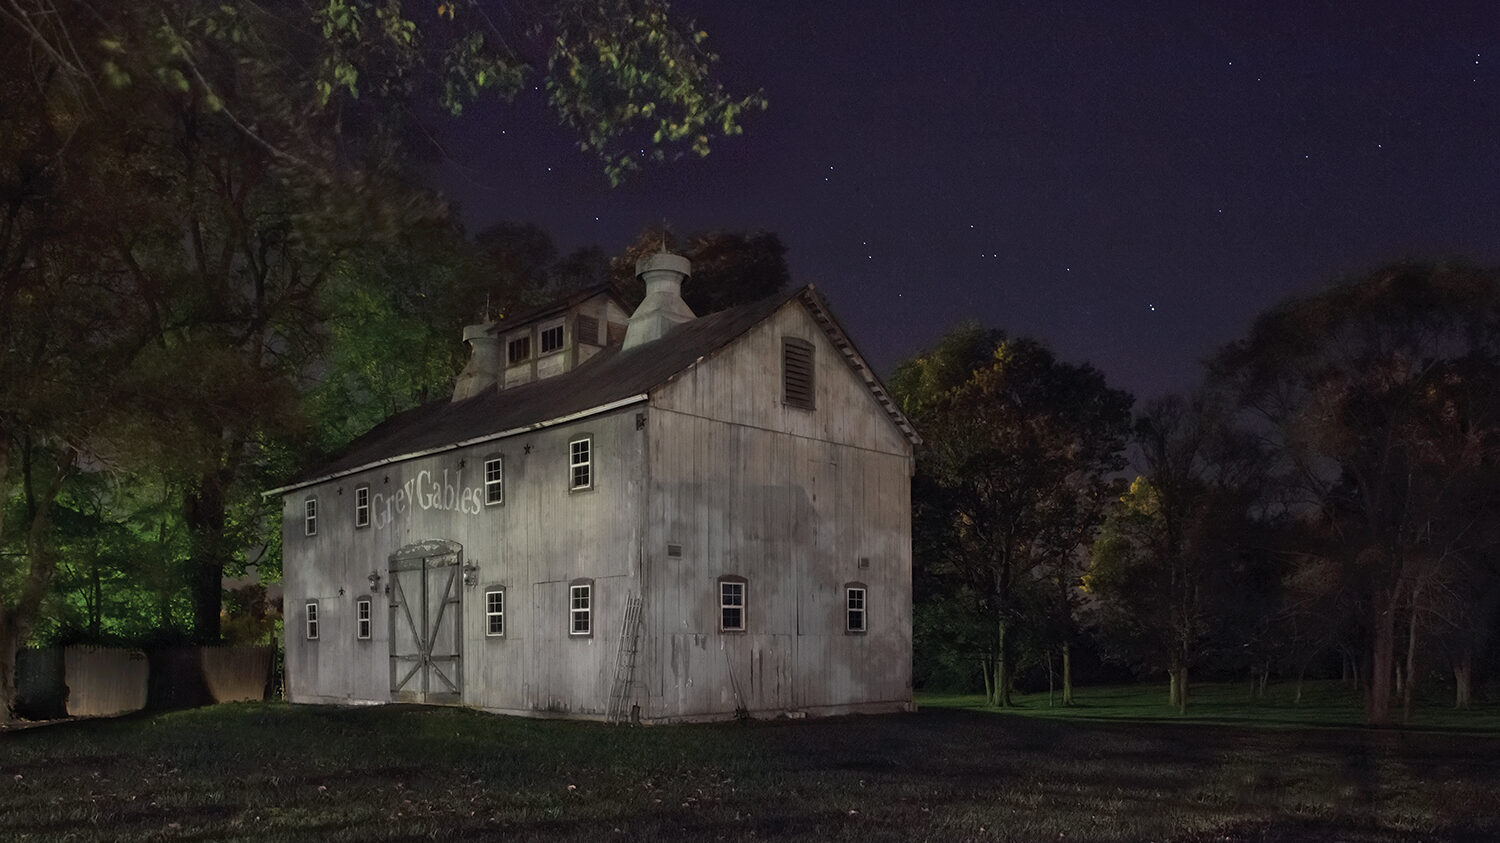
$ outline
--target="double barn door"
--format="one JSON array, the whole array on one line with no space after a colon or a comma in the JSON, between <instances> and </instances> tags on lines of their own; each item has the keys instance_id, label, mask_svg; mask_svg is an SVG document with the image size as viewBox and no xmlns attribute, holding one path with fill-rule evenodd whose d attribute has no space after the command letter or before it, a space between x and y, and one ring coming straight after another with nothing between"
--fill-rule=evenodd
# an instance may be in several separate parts
<instances>
[{"instance_id":1,"label":"double barn door","mask_svg":"<svg viewBox=\"0 0 1500 843\"><path fill-rule=\"evenodd\" d=\"M392 698L400 701L427 703L458 703L462 698L461 620L462 576L461 547L455 542L427 541L402 548L390 556L390 669Z\"/></svg>"}]
</instances>

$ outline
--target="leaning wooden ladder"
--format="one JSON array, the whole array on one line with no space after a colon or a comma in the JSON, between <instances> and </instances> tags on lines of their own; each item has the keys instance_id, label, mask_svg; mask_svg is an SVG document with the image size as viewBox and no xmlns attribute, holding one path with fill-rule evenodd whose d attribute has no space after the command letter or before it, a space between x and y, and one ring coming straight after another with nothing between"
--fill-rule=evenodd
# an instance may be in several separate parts
<instances>
[{"instance_id":1,"label":"leaning wooden ladder","mask_svg":"<svg viewBox=\"0 0 1500 843\"><path fill-rule=\"evenodd\" d=\"M642 597L632 595L628 601L622 622L619 647L607 715L609 721L622 723L631 720L630 701L637 655L642 609Z\"/></svg>"}]
</instances>

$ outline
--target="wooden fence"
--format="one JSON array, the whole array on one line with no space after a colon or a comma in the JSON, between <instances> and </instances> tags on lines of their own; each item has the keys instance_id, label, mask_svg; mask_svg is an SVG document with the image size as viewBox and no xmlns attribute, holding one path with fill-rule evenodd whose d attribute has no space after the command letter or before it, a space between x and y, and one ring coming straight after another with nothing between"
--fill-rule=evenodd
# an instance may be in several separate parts
<instances>
[{"instance_id":1,"label":"wooden fence","mask_svg":"<svg viewBox=\"0 0 1500 843\"><path fill-rule=\"evenodd\" d=\"M176 709L214 703L267 699L273 686L274 648L270 646L166 647L139 649L80 646L21 651L17 665L18 714L32 718L114 715L142 709Z\"/></svg>"}]
</instances>

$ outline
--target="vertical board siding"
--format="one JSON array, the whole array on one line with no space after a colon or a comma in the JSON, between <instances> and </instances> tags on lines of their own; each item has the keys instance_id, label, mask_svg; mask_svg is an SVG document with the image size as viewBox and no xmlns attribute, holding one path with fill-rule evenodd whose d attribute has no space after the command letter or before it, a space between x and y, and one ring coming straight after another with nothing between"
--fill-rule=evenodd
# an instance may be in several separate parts
<instances>
[{"instance_id":1,"label":"vertical board siding","mask_svg":"<svg viewBox=\"0 0 1500 843\"><path fill-rule=\"evenodd\" d=\"M463 586L460 622L464 704L500 711L567 710L572 713L602 714L606 709L624 596L634 589L644 498L644 432L635 428L641 406L438 455L384 466L287 495L284 504L285 589L288 698L308 702L381 702L390 701L389 555L408 544L437 539L461 544L464 563L473 565L472 585ZM583 576L595 580L595 634L588 643L569 639L566 612L567 582ZM593 436L593 490L569 492L567 448L571 438ZM485 636L483 594L493 585L506 588L506 635L498 640ZM505 457L506 493L503 505L483 506L484 457L498 453ZM371 488L372 526L353 527L353 488L366 484ZM309 493L319 496L319 534L302 536L301 503ZM372 596L372 638L355 638L355 600ZM305 641L301 607L312 598L320 605L320 639ZM437 482L438 489L418 490L418 479ZM381 576L373 593L368 578L373 571Z\"/></svg>"},{"instance_id":2,"label":"vertical board siding","mask_svg":"<svg viewBox=\"0 0 1500 843\"><path fill-rule=\"evenodd\" d=\"M794 299L767 320L657 389L649 402L495 442L372 469L284 497L288 696L292 701L389 701L389 555L419 541L444 540L460 544L474 584L462 588L463 704L492 710L602 716L608 709L624 609L632 593L644 597L636 671L628 695L646 719L665 720L869 706L904 707L911 701L911 621L910 444L800 302ZM782 400L782 339L810 343L814 410L786 406ZM746 631L720 633L717 579L727 574L746 578ZM593 580L593 635L569 636L568 587L578 577ZM578 435L593 436L593 489L569 491L567 443ZM855 635L844 632L844 583L866 583L869 632ZM494 453L505 458L505 502L483 506L483 460ZM492 586L506 589L505 636L485 636L483 594ZM374 596L372 638L355 639L355 599ZM371 527L353 528L353 488L371 488ZM311 598L320 604L320 640L303 639L302 605ZM302 503L310 493L319 499L319 534L302 536ZM416 485L422 478L437 481L437 499ZM668 556L667 544L681 545L681 556Z\"/></svg>"},{"instance_id":3,"label":"vertical board siding","mask_svg":"<svg viewBox=\"0 0 1500 843\"><path fill-rule=\"evenodd\" d=\"M661 633L643 651L642 710L653 719L676 719L860 706L911 701L910 445L802 307L792 304L714 357L708 358L652 394L650 466L651 485L646 560L653 585L645 606L648 627ZM798 337L813 344L815 408L810 411L782 405L782 337ZM718 577L745 576L747 629L744 633L719 631ZM857 636L844 632L844 583L857 580L867 584L869 632ZM667 556L667 543L681 543L681 558ZM858 568L860 557L870 558L870 568Z\"/></svg>"}]
</instances>

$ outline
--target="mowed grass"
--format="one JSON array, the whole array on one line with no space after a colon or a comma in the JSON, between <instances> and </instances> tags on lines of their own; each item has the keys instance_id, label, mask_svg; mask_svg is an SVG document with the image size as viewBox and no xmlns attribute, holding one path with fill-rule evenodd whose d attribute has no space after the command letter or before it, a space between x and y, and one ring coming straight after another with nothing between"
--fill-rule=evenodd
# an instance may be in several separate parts
<instances>
[{"instance_id":1,"label":"mowed grass","mask_svg":"<svg viewBox=\"0 0 1500 843\"><path fill-rule=\"evenodd\" d=\"M1303 840L1391 841L1500 839L1500 739L1448 732L1221 725L1013 716L935 706L911 715L641 728L492 716L459 709L407 707L358 708L241 704L170 713L78 722L0 733L0 840L24 840L765 839L1118 841Z\"/></svg>"},{"instance_id":2,"label":"mowed grass","mask_svg":"<svg viewBox=\"0 0 1500 843\"><path fill-rule=\"evenodd\" d=\"M1250 683L1203 683L1192 688L1187 712L1179 713L1169 705L1167 683L1075 688L1074 705L1062 707L1060 691L1014 695L1015 707L1001 712L987 705L983 695L930 693L918 696L921 706L1087 721L1151 721L1227 725L1255 725L1272 728L1334 727L1361 727L1365 718L1361 692L1334 681L1310 681L1303 684L1299 700L1295 683L1274 683L1267 686L1263 696L1253 696ZM1459 731L1500 736L1500 704L1478 705L1468 710L1454 710L1451 697L1424 695L1414 706L1410 722L1402 724L1406 729ZM1400 704L1395 705L1392 716L1399 722L1403 717Z\"/></svg>"}]
</instances>

